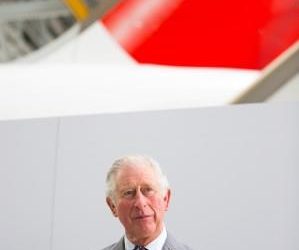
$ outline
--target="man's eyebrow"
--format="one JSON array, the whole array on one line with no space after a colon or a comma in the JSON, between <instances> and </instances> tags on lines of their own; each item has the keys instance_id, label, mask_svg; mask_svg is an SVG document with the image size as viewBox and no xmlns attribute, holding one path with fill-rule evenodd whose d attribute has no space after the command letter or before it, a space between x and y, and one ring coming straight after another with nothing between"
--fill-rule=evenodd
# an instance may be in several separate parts
<instances>
[{"instance_id":1,"label":"man's eyebrow","mask_svg":"<svg viewBox=\"0 0 299 250\"><path fill-rule=\"evenodd\" d=\"M119 188L119 191L124 191L130 189L135 189L135 187L133 186L128 186L130 185L126 186L125 186L121 188Z\"/></svg>"}]
</instances>

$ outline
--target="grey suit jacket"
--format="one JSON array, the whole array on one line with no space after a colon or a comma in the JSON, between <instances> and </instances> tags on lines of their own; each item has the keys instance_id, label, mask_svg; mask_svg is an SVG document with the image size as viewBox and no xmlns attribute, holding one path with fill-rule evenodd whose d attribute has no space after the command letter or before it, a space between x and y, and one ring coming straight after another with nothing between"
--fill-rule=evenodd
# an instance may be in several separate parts
<instances>
[{"instance_id":1,"label":"grey suit jacket","mask_svg":"<svg viewBox=\"0 0 299 250\"><path fill-rule=\"evenodd\" d=\"M173 236L168 233L167 234L167 238L163 247L162 250L192 250L192 249L185 245L177 241ZM122 237L118 242L111 245L101 250L125 250L124 242L124 238Z\"/></svg>"}]
</instances>

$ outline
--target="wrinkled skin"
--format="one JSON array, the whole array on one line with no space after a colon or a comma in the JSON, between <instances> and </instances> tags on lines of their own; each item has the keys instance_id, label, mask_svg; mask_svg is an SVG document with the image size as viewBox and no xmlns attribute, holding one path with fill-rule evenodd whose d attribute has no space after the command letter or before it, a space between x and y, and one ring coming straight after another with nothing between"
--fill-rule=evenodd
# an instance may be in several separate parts
<instances>
[{"instance_id":1,"label":"wrinkled skin","mask_svg":"<svg viewBox=\"0 0 299 250\"><path fill-rule=\"evenodd\" d=\"M121 168L116 177L116 188L114 198L107 197L107 202L114 216L119 218L120 221L124 227L128 238L133 244L146 245L152 241L159 235L163 228L163 220L169 204L170 196L170 190L162 191L158 181L158 178L154 170L147 166L139 167L132 165L128 165L122 168Z\"/></svg>"}]
</instances>

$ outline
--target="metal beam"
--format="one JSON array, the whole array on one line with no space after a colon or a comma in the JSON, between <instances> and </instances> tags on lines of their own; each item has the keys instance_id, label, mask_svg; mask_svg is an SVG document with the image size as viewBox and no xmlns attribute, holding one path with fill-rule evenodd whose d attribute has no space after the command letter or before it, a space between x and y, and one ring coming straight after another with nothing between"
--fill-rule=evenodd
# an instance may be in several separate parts
<instances>
[{"instance_id":1,"label":"metal beam","mask_svg":"<svg viewBox=\"0 0 299 250\"><path fill-rule=\"evenodd\" d=\"M262 102L268 99L272 95L280 88L287 83L288 79L289 80L299 72L299 41L298 41L286 51L263 70L261 76L252 86L233 101L232 104L253 103L258 102Z\"/></svg>"},{"instance_id":2,"label":"metal beam","mask_svg":"<svg viewBox=\"0 0 299 250\"><path fill-rule=\"evenodd\" d=\"M31 20L38 19L46 19L55 17L66 16L70 16L71 14L68 8L59 0L40 1L34 0L35 1L17 2L4 2L0 3L0 23L15 21Z\"/></svg>"},{"instance_id":3,"label":"metal beam","mask_svg":"<svg viewBox=\"0 0 299 250\"><path fill-rule=\"evenodd\" d=\"M91 10L89 17L83 22L82 23L81 29L84 30L91 24L102 17L105 14L119 2L121 1L119 0L98 0L98 5L95 9Z\"/></svg>"}]
</instances>

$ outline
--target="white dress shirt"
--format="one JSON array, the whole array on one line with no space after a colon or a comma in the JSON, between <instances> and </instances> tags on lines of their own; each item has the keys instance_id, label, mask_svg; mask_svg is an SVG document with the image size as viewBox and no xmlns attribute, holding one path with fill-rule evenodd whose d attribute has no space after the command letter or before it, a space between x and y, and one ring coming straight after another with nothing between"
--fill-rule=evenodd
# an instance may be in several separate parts
<instances>
[{"instance_id":1,"label":"white dress shirt","mask_svg":"<svg viewBox=\"0 0 299 250\"><path fill-rule=\"evenodd\" d=\"M163 228L161 232L157 238L144 247L148 249L149 250L162 250L162 249L167 237L167 232L165 226L163 226ZM127 236L125 234L124 240L125 246L125 250L132 250L135 248L135 244L134 244L128 240Z\"/></svg>"}]
</instances>

